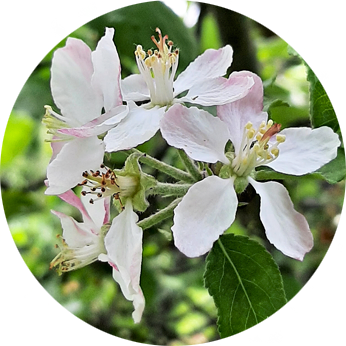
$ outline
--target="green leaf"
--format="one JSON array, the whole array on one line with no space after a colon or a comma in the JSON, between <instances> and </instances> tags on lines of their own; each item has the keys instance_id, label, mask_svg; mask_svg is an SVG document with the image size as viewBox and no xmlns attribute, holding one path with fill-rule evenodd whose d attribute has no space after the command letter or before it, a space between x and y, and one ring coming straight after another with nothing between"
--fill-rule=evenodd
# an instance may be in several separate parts
<instances>
[{"instance_id":1,"label":"green leaf","mask_svg":"<svg viewBox=\"0 0 346 346\"><path fill-rule=\"evenodd\" d=\"M330 100L325 90L320 82L314 73L308 65L307 67L308 73L307 78L310 83L310 113L312 125L314 127L329 126L336 132L340 131L339 124L334 110Z\"/></svg>"},{"instance_id":2,"label":"green leaf","mask_svg":"<svg viewBox=\"0 0 346 346\"><path fill-rule=\"evenodd\" d=\"M246 237L232 234L228 234L220 237L207 257L206 262L206 269L204 275L204 283L210 294L213 298L218 311L218 327L221 338L230 336L243 331L259 323L277 311L287 302L285 294L281 275L279 270L271 255L258 243Z\"/></svg>"},{"instance_id":3,"label":"green leaf","mask_svg":"<svg viewBox=\"0 0 346 346\"><path fill-rule=\"evenodd\" d=\"M317 176L321 177L331 184L334 184L341 181L342 180L346 177L345 154L344 149L342 148L338 148L337 157L333 160L323 166L314 173Z\"/></svg>"}]
</instances>

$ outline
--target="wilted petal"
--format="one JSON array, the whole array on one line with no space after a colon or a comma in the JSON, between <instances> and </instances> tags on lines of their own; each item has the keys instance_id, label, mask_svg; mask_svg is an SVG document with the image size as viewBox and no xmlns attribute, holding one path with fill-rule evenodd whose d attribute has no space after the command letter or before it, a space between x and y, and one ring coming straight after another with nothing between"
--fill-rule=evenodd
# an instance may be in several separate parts
<instances>
[{"instance_id":1,"label":"wilted petal","mask_svg":"<svg viewBox=\"0 0 346 346\"><path fill-rule=\"evenodd\" d=\"M104 140L107 152L111 152L133 148L140 144L145 142L154 136L157 131L158 132L160 120L164 112L164 108L158 108L156 107L149 110L141 107L132 106L126 117L115 127L109 131Z\"/></svg>"},{"instance_id":2,"label":"wilted petal","mask_svg":"<svg viewBox=\"0 0 346 346\"><path fill-rule=\"evenodd\" d=\"M91 84L91 80L93 72L93 65L91 59L91 50L83 41L72 38L68 38L65 47L56 50L53 56L51 72L51 89L53 98L55 103L60 109L62 114L68 118L74 120L82 125L93 119L100 114L103 105L102 95L95 92Z\"/></svg>"},{"instance_id":3,"label":"wilted petal","mask_svg":"<svg viewBox=\"0 0 346 346\"><path fill-rule=\"evenodd\" d=\"M254 84L245 96L237 101L222 105L217 107L217 115L227 126L230 134L230 138L235 148L238 153L243 135L245 125L249 122L251 122L256 130L261 123L261 122L267 120L267 113L262 112L263 106L263 85L261 79L256 74L246 71L233 73L235 78L253 78Z\"/></svg>"},{"instance_id":4,"label":"wilted petal","mask_svg":"<svg viewBox=\"0 0 346 346\"><path fill-rule=\"evenodd\" d=\"M227 129L221 120L213 116L207 112L194 107L188 108L177 103L168 110L161 121L160 126L162 135L169 144L174 147L183 149L191 158L200 161L214 163L218 161L229 163L229 161L224 154L225 146L229 138L229 134Z\"/></svg>"},{"instance_id":5,"label":"wilted petal","mask_svg":"<svg viewBox=\"0 0 346 346\"><path fill-rule=\"evenodd\" d=\"M249 76L238 76L240 73L234 73L227 79L222 77L210 79L202 82L203 83L193 85L189 90L186 96L179 99L180 102L186 102L199 104L205 106L221 105L238 100L246 95L253 84L253 79Z\"/></svg>"},{"instance_id":6,"label":"wilted petal","mask_svg":"<svg viewBox=\"0 0 346 346\"><path fill-rule=\"evenodd\" d=\"M307 222L304 216L296 211L285 187L277 182L273 182L259 183L249 177L249 181L261 198L260 217L264 227L268 239L275 247L288 256L299 260L303 260L305 253L309 252L313 245L313 238Z\"/></svg>"},{"instance_id":7,"label":"wilted petal","mask_svg":"<svg viewBox=\"0 0 346 346\"><path fill-rule=\"evenodd\" d=\"M174 96L180 95L178 94L189 89L194 85L199 85L204 83L207 79L211 79L219 77L225 75L229 66L231 65L232 61L233 50L231 46L227 45L226 46L217 50L211 49L206 50L203 54L196 58L178 77L174 83Z\"/></svg>"},{"instance_id":8,"label":"wilted petal","mask_svg":"<svg viewBox=\"0 0 346 346\"><path fill-rule=\"evenodd\" d=\"M105 245L110 264L113 266L113 277L119 284L126 299L132 301L135 309L132 316L136 323L140 322L145 303L143 294L140 285L140 278L142 255L142 240L143 232L141 228L137 226L138 216L133 210L132 205L130 200L128 200L123 211L119 215L114 218L111 226L105 238Z\"/></svg>"},{"instance_id":9,"label":"wilted petal","mask_svg":"<svg viewBox=\"0 0 346 346\"><path fill-rule=\"evenodd\" d=\"M283 173L297 175L301 175L313 172L336 157L337 153L337 149L340 144L339 136L329 127L324 126L316 129L306 128L287 128L279 133L286 136L286 140L278 146L280 152L278 158L267 165L277 171Z\"/></svg>"},{"instance_id":10,"label":"wilted petal","mask_svg":"<svg viewBox=\"0 0 346 346\"><path fill-rule=\"evenodd\" d=\"M48 165L47 172L47 176L49 185L45 193L52 195L61 194L66 191L75 186L83 180L82 173L91 169L94 170L98 169L103 160L104 150L104 146L101 140L96 137L92 137L88 138L84 138L76 139L66 143L52 162Z\"/></svg>"},{"instance_id":11,"label":"wilted petal","mask_svg":"<svg viewBox=\"0 0 346 346\"><path fill-rule=\"evenodd\" d=\"M127 101L142 101L149 100L150 98L150 93L144 78L143 78L142 74L132 74L121 81L121 88L124 100Z\"/></svg>"},{"instance_id":12,"label":"wilted petal","mask_svg":"<svg viewBox=\"0 0 346 346\"><path fill-rule=\"evenodd\" d=\"M114 32L114 28L106 28L105 36L101 38L97 45L96 50L92 54L92 60L94 67L94 73L92 77L92 84L97 91L103 96L103 105L106 112L115 107L122 104L122 99L120 87L121 71L121 67L119 57L113 41Z\"/></svg>"},{"instance_id":13,"label":"wilted petal","mask_svg":"<svg viewBox=\"0 0 346 346\"><path fill-rule=\"evenodd\" d=\"M204 254L212 248L213 244L226 229L233 223L237 208L238 201L233 184L233 180L229 179L222 179L216 176L210 176L195 184L191 187L175 209L174 214L174 223L172 230L176 247L188 257L196 257Z\"/></svg>"}]
</instances>

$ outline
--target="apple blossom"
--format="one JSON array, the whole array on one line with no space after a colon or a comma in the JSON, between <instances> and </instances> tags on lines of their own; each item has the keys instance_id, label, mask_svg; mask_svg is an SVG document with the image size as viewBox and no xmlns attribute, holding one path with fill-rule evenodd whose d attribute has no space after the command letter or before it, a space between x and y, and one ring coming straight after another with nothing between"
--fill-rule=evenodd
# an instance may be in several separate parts
<instances>
[{"instance_id":1,"label":"apple blossom","mask_svg":"<svg viewBox=\"0 0 346 346\"><path fill-rule=\"evenodd\" d=\"M193 185L189 190L175 210L173 232L176 247L189 257L199 256L210 250L214 242L234 221L238 203L237 194L243 191L250 182L261 198L260 215L268 240L278 249L286 255L296 259L302 260L304 256L313 246L313 238L306 219L294 209L293 204L285 187L274 181L261 183L256 181L256 166L267 166L281 173L301 175L313 172L336 157L340 142L338 136L328 127L312 128L288 128L280 131L280 126L268 119L268 114L262 111L263 105L263 86L259 77L249 72L241 72L253 78L255 83L248 94L242 99L218 107L217 111L218 117L214 117L208 113L195 107L187 108L177 105L172 106L161 122L161 131L163 136L170 145L183 149L194 160L212 163L219 161L223 164L218 175L209 176ZM224 152L228 139L232 142L233 148L232 152Z\"/></svg>"},{"instance_id":2,"label":"apple blossom","mask_svg":"<svg viewBox=\"0 0 346 346\"><path fill-rule=\"evenodd\" d=\"M98 43L96 50L92 52L88 46L81 40L73 38L68 38L65 47L56 50L53 57L51 71L51 91L55 104L61 110L62 116L52 110L51 106L46 106L46 113L43 120L48 129L48 133L52 135L51 144L53 152L52 157L47 169L48 186L46 194L60 194L75 186L79 182L81 172L90 169L96 169L103 162L104 150L104 142L97 137L114 126L125 117L128 111L128 107L123 105L120 87L120 61L113 41L114 29L106 28L105 34Z\"/></svg>"},{"instance_id":3,"label":"apple blossom","mask_svg":"<svg viewBox=\"0 0 346 346\"><path fill-rule=\"evenodd\" d=\"M234 71L228 79L223 77L231 64L233 51L231 46L227 45L219 50L209 49L197 58L174 80L178 65L180 53L178 49L173 49L173 42L168 40L168 35L162 36L161 31L156 28L159 38L158 42L153 35L152 40L158 49L145 52L139 44L135 52L136 60L140 74L133 74L122 80L121 87L123 98L127 101L130 108L129 114L115 127L109 131L105 137L106 151L110 152L132 148L150 139L159 129L161 119L172 104L185 102L207 106L220 105L237 100L245 95L253 84L252 77L240 75ZM136 101L146 101L147 103L137 106ZM186 96L180 95L187 91Z\"/></svg>"},{"instance_id":4,"label":"apple blossom","mask_svg":"<svg viewBox=\"0 0 346 346\"><path fill-rule=\"evenodd\" d=\"M140 286L140 279L142 252L142 244L143 230L137 225L138 217L133 210L131 199L127 199L120 213L110 222L110 199L112 195L119 198L119 195L130 196L135 185L132 177L122 177L120 182L109 169L103 167L97 172L83 174L86 179L82 182L83 188L81 200L70 190L60 195L61 199L74 206L81 212L83 219L82 224L62 213L54 211L52 212L60 218L63 230L63 243L61 251L51 263L51 267L57 266L59 274L83 267L97 260L108 262L113 269L113 278L120 285L122 292L126 299L133 301L134 311L132 315L135 323L140 321L146 303ZM89 193L98 195L96 199L89 199Z\"/></svg>"}]
</instances>

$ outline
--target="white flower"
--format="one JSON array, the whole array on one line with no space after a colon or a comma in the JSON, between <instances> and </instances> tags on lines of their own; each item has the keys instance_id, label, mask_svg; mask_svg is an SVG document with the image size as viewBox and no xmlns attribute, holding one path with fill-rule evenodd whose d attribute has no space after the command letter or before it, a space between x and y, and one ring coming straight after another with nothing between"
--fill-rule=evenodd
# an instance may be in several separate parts
<instances>
[{"instance_id":1,"label":"white flower","mask_svg":"<svg viewBox=\"0 0 346 346\"><path fill-rule=\"evenodd\" d=\"M131 75L122 81L121 86L123 97L130 107L130 112L117 126L109 131L104 140L108 152L132 148L150 139L158 130L160 126L160 121L169 107L176 103L188 102L205 106L221 105L238 99L244 96L253 84L253 78L233 72L228 79L223 78L232 62L232 48L228 45L218 50L211 49L207 50L193 62L174 80L178 64L180 53L178 49L173 49L173 42L168 40L168 35L162 36L161 31L157 28L159 42L152 35L152 39L158 50L145 52L140 45L136 48L135 55L140 74ZM135 105L136 101L148 101L141 106ZM178 96L187 91L187 95L180 97Z\"/></svg>"},{"instance_id":2,"label":"white flower","mask_svg":"<svg viewBox=\"0 0 346 346\"><path fill-rule=\"evenodd\" d=\"M131 199L128 199L122 212L114 218L111 224L109 219L110 213L110 195L118 194L121 189L113 180L112 174L106 177L107 171L90 177L91 191L85 191L80 199L70 190L60 195L61 199L74 206L81 212L84 221L80 223L60 212L51 211L60 218L63 230L63 243L61 251L51 263L51 267L57 266L59 273L70 271L83 267L97 260L107 262L113 267L113 278L120 286L123 294L127 300L133 301L134 311L132 315L135 323L139 323L146 303L140 285L140 279L142 255L142 242L143 230L137 225L138 217L132 207ZM89 200L88 192L97 194L98 198ZM84 187L90 183L83 183Z\"/></svg>"},{"instance_id":3,"label":"white flower","mask_svg":"<svg viewBox=\"0 0 346 346\"><path fill-rule=\"evenodd\" d=\"M260 217L264 226L267 237L272 244L286 255L296 259L302 260L304 256L313 246L313 239L306 218L295 210L286 189L281 184L272 181L261 183L255 181L255 167L265 165L279 172L296 175L301 175L313 172L336 157L340 142L338 136L328 127L312 128L288 128L279 132L280 126L269 121L267 113L262 112L263 102L263 86L259 77L248 72L255 82L249 93L240 100L218 107L218 117L214 117L202 110L192 107L188 109L175 104L161 121L161 131L163 136L170 145L183 149L192 159L213 163L219 161L223 163L219 176L209 176L191 187L175 210L173 233L176 246L186 255L192 257L201 255L210 250L214 242L234 221L238 203L236 192L242 192L249 182L261 197ZM233 144L234 152L224 154L225 145L229 139Z\"/></svg>"},{"instance_id":4,"label":"white flower","mask_svg":"<svg viewBox=\"0 0 346 346\"><path fill-rule=\"evenodd\" d=\"M103 160L104 152L104 143L97 136L104 133L124 118L128 111L128 107L122 105L122 99L120 87L120 61L113 40L114 29L107 28L105 35L98 43L96 50L92 52L88 46L81 40L73 38L67 38L66 46L55 51L52 62L51 75L51 91L55 103L63 115L54 112L50 106L46 106L46 114L43 121L52 137L51 143L53 152L52 158L47 170L47 176L49 185L46 191L47 194L60 194L75 186L79 181L81 172L99 167ZM103 108L105 113L101 114Z\"/></svg>"}]
</instances>

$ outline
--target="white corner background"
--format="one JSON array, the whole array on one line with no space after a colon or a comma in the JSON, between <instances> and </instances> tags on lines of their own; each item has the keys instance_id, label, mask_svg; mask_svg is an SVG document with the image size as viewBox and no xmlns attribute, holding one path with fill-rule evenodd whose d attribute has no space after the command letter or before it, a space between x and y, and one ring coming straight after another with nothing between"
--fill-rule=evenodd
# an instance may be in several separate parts
<instances>
[{"instance_id":1,"label":"white corner background","mask_svg":"<svg viewBox=\"0 0 346 346\"><path fill-rule=\"evenodd\" d=\"M95 1L67 0L53 1L34 0L28 1L19 0L11 2L7 1L0 14L1 52L0 57L1 70L0 85L1 98L0 139L1 144L9 115L20 90L35 67L50 49L65 36L82 25L98 16L115 9L140 2L128 0L116 1ZM11 237L3 210L0 205L1 239L0 261L1 265L0 304L1 308L1 344L6 345L34 344L38 346L115 344L132 345L132 342L117 338L92 327L75 317L57 303L35 279L24 263ZM345 30L344 5L342 1L317 2L297 0L286 2L270 0L215 1L206 0L206 2L232 9L249 17L266 26L280 36L300 53L319 77L333 104L344 134L346 133L345 116ZM294 345L346 345L344 312L346 308L345 287L345 264L344 247L346 243L345 228L345 213L343 213L337 232L328 253L317 271L301 292L288 304L272 317L247 331L227 339L215 342L215 346L224 345ZM169 0L177 2L181 0Z\"/></svg>"}]
</instances>

